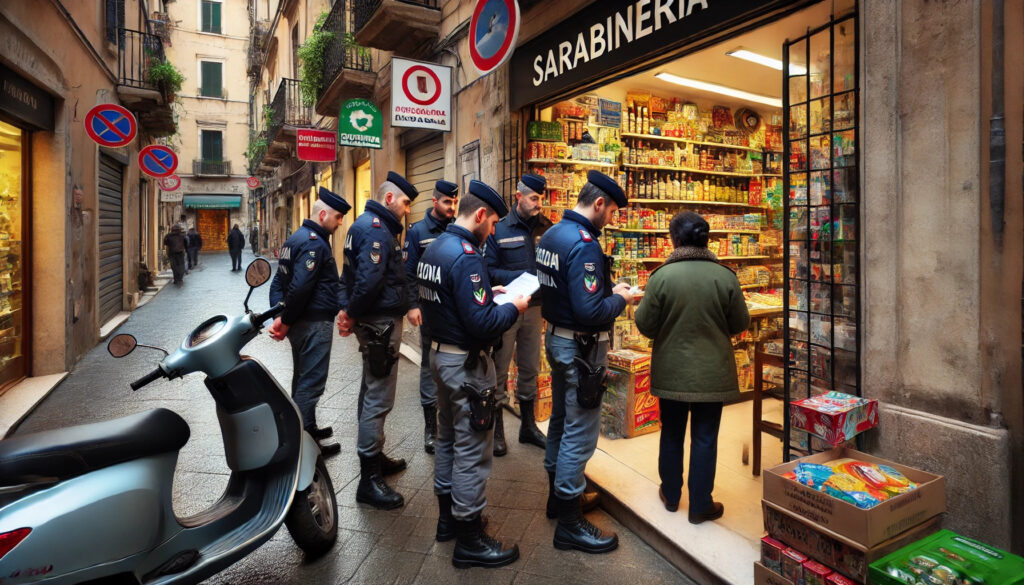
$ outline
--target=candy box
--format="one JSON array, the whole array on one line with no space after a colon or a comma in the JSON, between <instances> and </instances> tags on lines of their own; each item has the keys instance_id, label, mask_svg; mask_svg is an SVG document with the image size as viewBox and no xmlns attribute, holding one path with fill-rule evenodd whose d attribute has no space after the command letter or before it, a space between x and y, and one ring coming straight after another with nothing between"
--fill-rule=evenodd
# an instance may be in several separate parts
<instances>
[{"instance_id":1,"label":"candy box","mask_svg":"<svg viewBox=\"0 0 1024 585\"><path fill-rule=\"evenodd\" d=\"M826 578L826 584L829 585L861 585L861 584L846 577L839 573L833 573Z\"/></svg>"},{"instance_id":2,"label":"candy box","mask_svg":"<svg viewBox=\"0 0 1024 585\"><path fill-rule=\"evenodd\" d=\"M627 372L637 372L645 369L649 369L651 361L651 354L646 352L639 352L634 350L624 349L618 349L607 353L607 360L608 366Z\"/></svg>"},{"instance_id":3,"label":"candy box","mask_svg":"<svg viewBox=\"0 0 1024 585\"><path fill-rule=\"evenodd\" d=\"M792 548L788 547L782 551L781 557L781 572L782 576L796 583L802 583L804 580L803 564L809 560L807 556Z\"/></svg>"},{"instance_id":4,"label":"candy box","mask_svg":"<svg viewBox=\"0 0 1024 585\"><path fill-rule=\"evenodd\" d=\"M961 536L949 530L943 530L902 548L872 563L870 567L870 581L879 585L902 585L909 582L966 583L992 585L1018 585L1024 583L1024 558L993 547L976 540Z\"/></svg>"},{"instance_id":5,"label":"candy box","mask_svg":"<svg viewBox=\"0 0 1024 585\"><path fill-rule=\"evenodd\" d=\"M818 436L833 445L837 445L864 431L878 425L877 401L832 391L791 403L791 426Z\"/></svg>"},{"instance_id":6,"label":"candy box","mask_svg":"<svg viewBox=\"0 0 1024 585\"><path fill-rule=\"evenodd\" d=\"M781 573L781 556L786 547L783 543L769 536L766 536L761 539L761 562L764 566L777 573Z\"/></svg>"},{"instance_id":7,"label":"candy box","mask_svg":"<svg viewBox=\"0 0 1024 585\"><path fill-rule=\"evenodd\" d=\"M825 580L832 572L832 570L817 562L812 560L808 560L803 565L804 581L805 585L827 585Z\"/></svg>"},{"instance_id":8,"label":"candy box","mask_svg":"<svg viewBox=\"0 0 1024 585\"><path fill-rule=\"evenodd\" d=\"M785 578L779 574L769 569L759 562L754 562L754 585L798 585L791 581Z\"/></svg>"},{"instance_id":9,"label":"candy box","mask_svg":"<svg viewBox=\"0 0 1024 585\"><path fill-rule=\"evenodd\" d=\"M609 438L633 437L660 430L660 406L657 398L650 391L651 380L649 366L634 372L625 371L610 367L605 381L606 389L602 406L602 429Z\"/></svg>"}]
</instances>

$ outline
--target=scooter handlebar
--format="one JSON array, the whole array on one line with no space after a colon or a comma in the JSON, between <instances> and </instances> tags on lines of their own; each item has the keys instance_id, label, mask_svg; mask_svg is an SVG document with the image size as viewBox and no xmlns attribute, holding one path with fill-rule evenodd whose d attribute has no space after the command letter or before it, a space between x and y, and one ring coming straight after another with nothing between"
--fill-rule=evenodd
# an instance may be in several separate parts
<instances>
[{"instance_id":1,"label":"scooter handlebar","mask_svg":"<svg viewBox=\"0 0 1024 585\"><path fill-rule=\"evenodd\" d=\"M164 376L164 372L158 367L156 369L145 376L131 383L130 386L133 391L137 390L146 385Z\"/></svg>"},{"instance_id":2,"label":"scooter handlebar","mask_svg":"<svg viewBox=\"0 0 1024 585\"><path fill-rule=\"evenodd\" d=\"M280 315L284 311L285 303L281 302L262 313L253 314L252 319L253 326L258 328L269 319L273 319Z\"/></svg>"}]
</instances>

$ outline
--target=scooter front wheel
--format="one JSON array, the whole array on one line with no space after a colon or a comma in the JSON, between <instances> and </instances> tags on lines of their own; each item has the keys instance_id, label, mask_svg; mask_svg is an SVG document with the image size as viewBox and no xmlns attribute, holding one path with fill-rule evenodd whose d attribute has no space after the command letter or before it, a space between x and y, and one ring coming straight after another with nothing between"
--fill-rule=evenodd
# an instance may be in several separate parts
<instances>
[{"instance_id":1,"label":"scooter front wheel","mask_svg":"<svg viewBox=\"0 0 1024 585\"><path fill-rule=\"evenodd\" d=\"M287 528L295 542L307 555L314 556L324 554L333 546L337 538L338 522L336 496L330 476L322 458L318 457L316 462L314 475L310 485L304 490L297 492L285 520Z\"/></svg>"}]
</instances>

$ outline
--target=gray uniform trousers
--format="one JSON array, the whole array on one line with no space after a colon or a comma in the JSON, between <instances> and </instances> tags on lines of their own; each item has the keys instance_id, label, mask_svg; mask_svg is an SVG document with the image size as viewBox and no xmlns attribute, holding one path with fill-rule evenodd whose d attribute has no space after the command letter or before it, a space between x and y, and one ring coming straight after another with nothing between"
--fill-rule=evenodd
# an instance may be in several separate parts
<instances>
[{"instance_id":1,"label":"gray uniform trousers","mask_svg":"<svg viewBox=\"0 0 1024 585\"><path fill-rule=\"evenodd\" d=\"M481 356L476 371L468 372L464 365L466 355L442 352L431 349L430 354L430 364L437 385L438 433L435 449L435 475L434 490L436 494L450 493L452 497L452 515L459 520L468 520L477 516L486 506L485 486L492 468L493 430L477 431L470 426L470 409L469 400L462 388L464 382L472 383L482 390L494 385L494 369L492 361L488 356Z\"/></svg>"},{"instance_id":2,"label":"gray uniform trousers","mask_svg":"<svg viewBox=\"0 0 1024 585\"><path fill-rule=\"evenodd\" d=\"M420 387L419 385L421 406L436 406L436 384L434 381L429 358L431 340L425 329L421 325L420 329L421 341Z\"/></svg>"},{"instance_id":3,"label":"gray uniform trousers","mask_svg":"<svg viewBox=\"0 0 1024 585\"><path fill-rule=\"evenodd\" d=\"M385 443L384 431L385 419L394 406L397 385L398 363L394 364L388 376L384 378L374 377L370 370L368 354L364 352L362 356L363 367L357 412L359 421L357 439L357 453L363 457L373 457L381 452ZM390 343L397 351L400 346L402 334L402 318L383 317L362 319L355 327L355 332L361 348L373 338L358 324L367 323L382 328L393 322L395 326L390 338Z\"/></svg>"},{"instance_id":4,"label":"gray uniform trousers","mask_svg":"<svg viewBox=\"0 0 1024 585\"><path fill-rule=\"evenodd\" d=\"M537 396L537 381L540 359L540 338L543 320L540 306L532 306L527 309L502 336L502 345L495 355L496 380L497 388L496 397L499 403L508 403L506 388L511 358L515 352L518 372L516 397L520 400L535 401Z\"/></svg>"},{"instance_id":5,"label":"gray uniform trousers","mask_svg":"<svg viewBox=\"0 0 1024 585\"><path fill-rule=\"evenodd\" d=\"M579 383L578 370L572 360L579 352L576 341L553 335L549 326L545 339L546 353L552 369L552 412L548 429L544 464L546 471L555 472L555 491L560 498L567 499L583 494L586 484L584 470L596 447L600 430L601 408L585 409L579 405L576 394ZM598 342L598 364L605 364L609 344L607 340Z\"/></svg>"}]
</instances>

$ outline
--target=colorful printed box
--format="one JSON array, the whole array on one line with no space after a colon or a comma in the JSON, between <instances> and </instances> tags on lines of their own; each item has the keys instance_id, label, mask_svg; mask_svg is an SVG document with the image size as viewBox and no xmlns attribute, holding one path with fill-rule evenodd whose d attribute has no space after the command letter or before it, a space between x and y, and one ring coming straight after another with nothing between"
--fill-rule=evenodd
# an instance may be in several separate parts
<instances>
[{"instance_id":1,"label":"colorful printed box","mask_svg":"<svg viewBox=\"0 0 1024 585\"><path fill-rule=\"evenodd\" d=\"M828 393L793 402L791 406L791 423L793 428L806 431L823 439L831 445L836 446L862 432L878 425L877 401L832 391Z\"/></svg>"}]
</instances>

